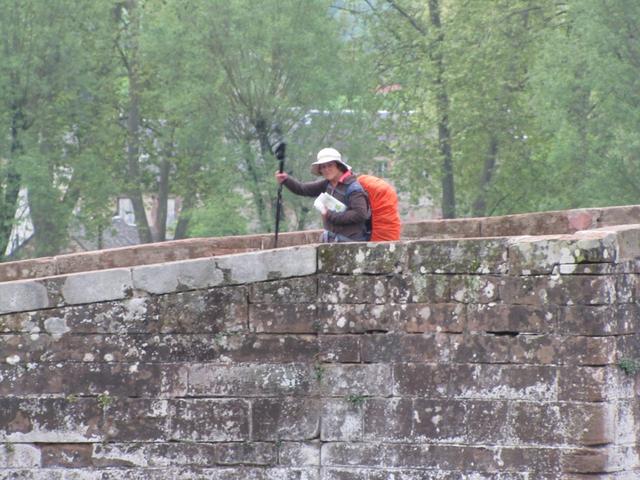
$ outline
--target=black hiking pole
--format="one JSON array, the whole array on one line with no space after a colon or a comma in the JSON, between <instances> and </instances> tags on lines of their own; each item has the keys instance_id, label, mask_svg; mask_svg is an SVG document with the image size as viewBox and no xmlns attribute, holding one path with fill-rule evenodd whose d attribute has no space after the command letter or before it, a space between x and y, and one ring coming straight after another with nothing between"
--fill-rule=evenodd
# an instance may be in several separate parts
<instances>
[{"instance_id":1,"label":"black hiking pole","mask_svg":"<svg viewBox=\"0 0 640 480\"><path fill-rule=\"evenodd\" d=\"M279 228L281 214L282 208L282 191L283 185L281 182L278 187L277 196L276 212L275 225L275 231L274 248L277 248ZM275 149L274 153L279 162L279 173L284 173L284 167L286 144L281 138L278 144Z\"/></svg>"}]
</instances>

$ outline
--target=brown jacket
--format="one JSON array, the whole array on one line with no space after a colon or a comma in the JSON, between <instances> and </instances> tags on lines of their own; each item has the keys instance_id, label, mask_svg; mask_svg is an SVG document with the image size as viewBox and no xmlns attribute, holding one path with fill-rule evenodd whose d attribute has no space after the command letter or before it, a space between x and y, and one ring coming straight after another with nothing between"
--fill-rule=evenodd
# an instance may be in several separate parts
<instances>
[{"instance_id":1,"label":"brown jacket","mask_svg":"<svg viewBox=\"0 0 640 480\"><path fill-rule=\"evenodd\" d=\"M329 181L324 179L312 182L301 182L289 176L283 183L293 193L304 196L316 197L323 192L328 193L347 206L347 210L341 213L329 211L324 222L324 228L332 233L347 236L355 241L365 240L366 222L370 215L370 210L366 194L362 191L353 191L346 202L345 195L348 185L356 181L355 175L349 175L334 188Z\"/></svg>"}]
</instances>

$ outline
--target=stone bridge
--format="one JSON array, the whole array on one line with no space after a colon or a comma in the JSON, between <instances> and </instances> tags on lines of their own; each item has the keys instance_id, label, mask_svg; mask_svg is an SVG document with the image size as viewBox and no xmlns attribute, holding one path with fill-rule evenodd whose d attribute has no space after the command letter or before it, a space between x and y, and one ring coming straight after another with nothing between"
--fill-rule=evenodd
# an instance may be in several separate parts
<instances>
[{"instance_id":1,"label":"stone bridge","mask_svg":"<svg viewBox=\"0 0 640 480\"><path fill-rule=\"evenodd\" d=\"M281 234L281 248L273 249L270 235L190 240L0 264L0 480L145 480L149 479L256 480L630 480L640 478L638 439L640 423L636 373L640 370L640 205L405 224L401 243L318 245L316 231Z\"/></svg>"}]
</instances>

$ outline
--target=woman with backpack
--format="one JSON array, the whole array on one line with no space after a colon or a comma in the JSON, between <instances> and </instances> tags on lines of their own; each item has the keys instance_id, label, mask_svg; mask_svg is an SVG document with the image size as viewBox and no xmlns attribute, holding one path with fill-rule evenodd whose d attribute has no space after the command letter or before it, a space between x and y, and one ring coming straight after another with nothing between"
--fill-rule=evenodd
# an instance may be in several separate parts
<instances>
[{"instance_id":1,"label":"woman with backpack","mask_svg":"<svg viewBox=\"0 0 640 480\"><path fill-rule=\"evenodd\" d=\"M301 182L283 172L275 174L276 180L295 194L305 196L316 197L324 192L338 200L346 206L346 210L341 212L333 211L323 207L321 214L323 218L324 230L322 237L322 242L343 242L366 241L370 239L366 221L370 218L370 209L367 194L353 174L350 166L343 161L340 152L333 148L324 148L318 152L317 159L311 166L311 170L314 175L323 176L322 180L310 182Z\"/></svg>"}]
</instances>

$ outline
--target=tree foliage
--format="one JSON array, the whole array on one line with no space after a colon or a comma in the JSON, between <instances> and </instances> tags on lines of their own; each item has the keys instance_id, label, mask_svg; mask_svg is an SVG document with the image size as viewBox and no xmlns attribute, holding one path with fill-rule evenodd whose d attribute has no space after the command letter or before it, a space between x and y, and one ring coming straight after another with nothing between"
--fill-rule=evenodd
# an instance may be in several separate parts
<instances>
[{"instance_id":1,"label":"tree foliage","mask_svg":"<svg viewBox=\"0 0 640 480\"><path fill-rule=\"evenodd\" d=\"M286 169L305 181L311 178L309 164L320 147L337 146L356 170L392 175L398 188L416 198L429 196L441 207L443 216L488 215L557 208L635 203L640 189L639 138L640 4L630 0L498 0L486 3L466 0L263 0L114 0L95 2L87 0L0 0L0 47L3 56L0 75L0 253L6 249L21 189L26 190L34 229L33 255L50 255L64 250L69 230L76 224L97 238L110 223L117 195L131 198L141 241L161 241L173 236L237 234L273 230L276 190L272 147L282 134L289 143ZM317 226L317 217L308 202L285 192L284 230ZM172 231L166 231L169 199L179 198L182 208Z\"/></svg>"}]
</instances>

